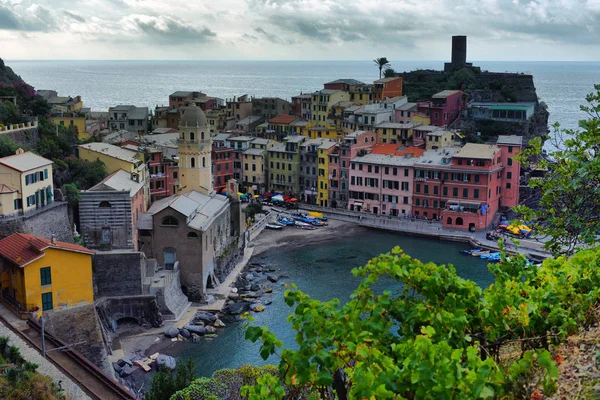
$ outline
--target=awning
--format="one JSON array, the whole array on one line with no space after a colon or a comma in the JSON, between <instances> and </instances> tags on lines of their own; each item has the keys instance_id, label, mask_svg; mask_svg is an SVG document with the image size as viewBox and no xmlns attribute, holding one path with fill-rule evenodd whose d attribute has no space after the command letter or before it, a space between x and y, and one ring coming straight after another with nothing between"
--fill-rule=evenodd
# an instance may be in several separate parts
<instances>
[{"instance_id":1,"label":"awning","mask_svg":"<svg viewBox=\"0 0 600 400\"><path fill-rule=\"evenodd\" d=\"M363 204L364 203L360 201L356 201L352 204L355 205L362 206Z\"/></svg>"},{"instance_id":2,"label":"awning","mask_svg":"<svg viewBox=\"0 0 600 400\"><path fill-rule=\"evenodd\" d=\"M459 205L465 207L479 207L484 203L480 202L467 201L453 200L449 200L445 203L448 205Z\"/></svg>"}]
</instances>

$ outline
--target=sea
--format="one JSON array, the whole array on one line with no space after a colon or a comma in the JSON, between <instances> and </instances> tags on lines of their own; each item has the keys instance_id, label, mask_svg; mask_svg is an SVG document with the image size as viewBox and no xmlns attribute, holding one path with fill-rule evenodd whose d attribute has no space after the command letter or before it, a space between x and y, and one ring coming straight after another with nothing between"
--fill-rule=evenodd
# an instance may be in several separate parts
<instances>
[{"instance_id":1,"label":"sea","mask_svg":"<svg viewBox=\"0 0 600 400\"><path fill-rule=\"evenodd\" d=\"M54 89L61 95L82 96L85 106L95 111L106 111L109 107L121 104L130 104L150 107L168 104L168 94L178 90L196 90L224 99L245 94L258 97L278 97L289 100L292 96L317 90L326 82L340 78L353 78L365 82L371 82L379 77L378 68L371 61L42 61L9 60L5 63L36 89ZM511 62L473 61L483 69L494 72L515 72L532 74L539 99L547 104L550 114L549 124L559 122L563 128L574 129L578 127L578 121L586 116L578 109L585 101L585 96L593 91L593 84L600 84L600 62ZM443 69L443 61L398 61L391 61L391 66L397 71L411 71L417 69Z\"/></svg>"}]
</instances>

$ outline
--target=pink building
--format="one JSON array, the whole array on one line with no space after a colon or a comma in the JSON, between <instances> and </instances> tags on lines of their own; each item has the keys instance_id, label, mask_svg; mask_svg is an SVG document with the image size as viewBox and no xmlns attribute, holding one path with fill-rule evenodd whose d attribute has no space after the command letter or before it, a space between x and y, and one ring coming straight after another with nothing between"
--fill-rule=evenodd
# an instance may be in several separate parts
<instances>
[{"instance_id":1,"label":"pink building","mask_svg":"<svg viewBox=\"0 0 600 400\"><path fill-rule=\"evenodd\" d=\"M171 159L166 158L161 150L154 149L149 149L149 157L147 162L150 176L150 204L158 200L172 195L177 193L176 188L178 184L178 163Z\"/></svg>"},{"instance_id":2,"label":"pink building","mask_svg":"<svg viewBox=\"0 0 600 400\"><path fill-rule=\"evenodd\" d=\"M426 151L414 165L413 216L437 220L441 219L444 227L474 230L487 229L492 222L496 213L503 207L512 207L518 203L518 193L520 166L513 160L513 156L521 149L520 137L508 136L500 136L498 145L490 145L469 143L461 148L446 148Z\"/></svg>"},{"instance_id":3,"label":"pink building","mask_svg":"<svg viewBox=\"0 0 600 400\"><path fill-rule=\"evenodd\" d=\"M350 210L371 212L375 214L396 216L410 214L413 186L413 165L417 159L411 156L407 157L403 156L376 154L368 154L364 156L352 159L350 181L350 198L348 207Z\"/></svg>"},{"instance_id":4,"label":"pink building","mask_svg":"<svg viewBox=\"0 0 600 400\"><path fill-rule=\"evenodd\" d=\"M377 144L377 133L370 131L355 131L345 136L343 140L330 151L328 163L329 175L329 206L335 208L348 208L350 169L351 161L354 157L365 155L373 146Z\"/></svg>"},{"instance_id":5,"label":"pink building","mask_svg":"<svg viewBox=\"0 0 600 400\"><path fill-rule=\"evenodd\" d=\"M395 109L395 116L394 122L399 123L405 124L410 123L418 111L417 103L406 103L400 106Z\"/></svg>"},{"instance_id":6,"label":"pink building","mask_svg":"<svg viewBox=\"0 0 600 400\"><path fill-rule=\"evenodd\" d=\"M430 124L433 125L443 127L449 126L459 115L465 104L462 91L456 90L445 90L432 96L431 102L418 102L418 112L430 117Z\"/></svg>"}]
</instances>

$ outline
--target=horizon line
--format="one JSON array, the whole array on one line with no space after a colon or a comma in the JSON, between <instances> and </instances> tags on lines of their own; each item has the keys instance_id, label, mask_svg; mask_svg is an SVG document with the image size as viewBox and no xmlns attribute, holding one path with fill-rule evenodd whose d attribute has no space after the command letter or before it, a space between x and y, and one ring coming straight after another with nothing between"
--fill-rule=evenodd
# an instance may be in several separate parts
<instances>
[{"instance_id":1,"label":"horizon line","mask_svg":"<svg viewBox=\"0 0 600 400\"><path fill-rule=\"evenodd\" d=\"M360 59L314 59L310 60L302 59L191 59L102 59L5 59L0 59L6 62L37 62L60 61L117 61L124 62L128 61L141 62L371 62L374 60ZM596 60L469 60L474 63L485 62L504 62L508 63L517 62L542 63L558 62L569 63L595 63L600 62L600 59ZM390 59L390 63L395 62L437 62L444 63L450 61L444 60L426 59L416 60L394 60Z\"/></svg>"}]
</instances>

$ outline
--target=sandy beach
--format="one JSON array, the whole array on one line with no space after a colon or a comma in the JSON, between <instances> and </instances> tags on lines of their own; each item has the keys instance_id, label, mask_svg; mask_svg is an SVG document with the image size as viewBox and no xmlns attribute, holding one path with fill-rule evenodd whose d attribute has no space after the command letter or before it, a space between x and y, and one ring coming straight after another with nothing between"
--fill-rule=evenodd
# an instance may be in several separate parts
<instances>
[{"instance_id":1,"label":"sandy beach","mask_svg":"<svg viewBox=\"0 0 600 400\"><path fill-rule=\"evenodd\" d=\"M327 226L319 227L315 230L305 230L292 226L285 227L284 229L278 230L265 229L255 240L250 243L250 247L254 247L254 256L260 255L270 249L285 246L302 246L336 239L341 237L364 233L368 230L354 223L344 222L330 219Z\"/></svg>"}]
</instances>

